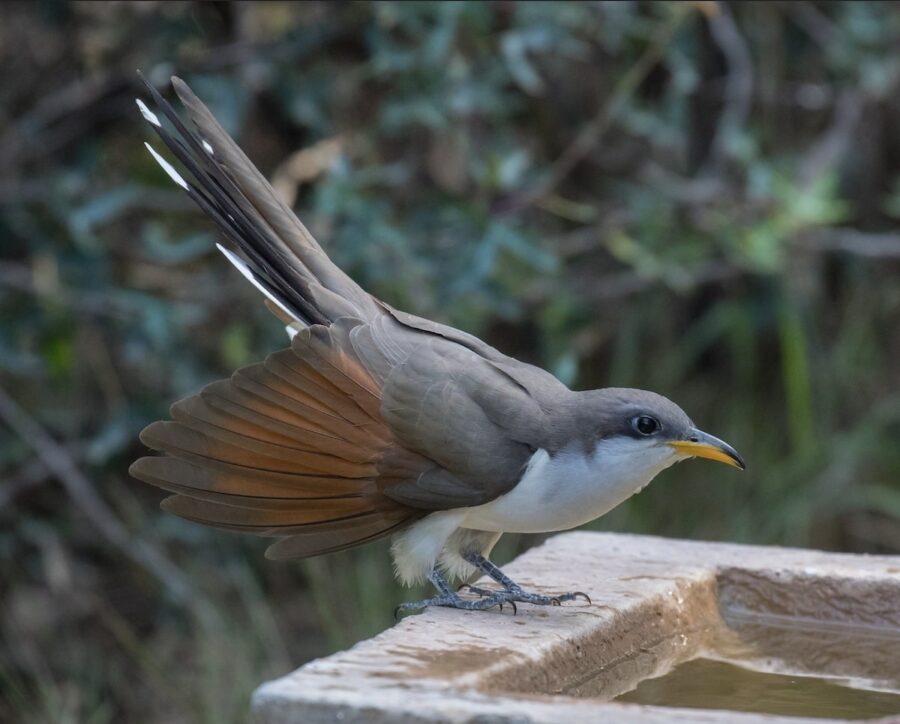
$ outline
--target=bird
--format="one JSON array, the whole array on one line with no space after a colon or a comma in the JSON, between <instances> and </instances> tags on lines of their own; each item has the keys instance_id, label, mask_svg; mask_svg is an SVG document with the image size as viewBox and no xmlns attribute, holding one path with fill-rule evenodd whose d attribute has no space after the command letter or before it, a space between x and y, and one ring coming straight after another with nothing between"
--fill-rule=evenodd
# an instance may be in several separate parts
<instances>
[{"instance_id":1,"label":"bird","mask_svg":"<svg viewBox=\"0 0 900 724\"><path fill-rule=\"evenodd\" d=\"M680 406L655 392L621 387L574 391L544 369L514 359L467 332L399 310L368 293L330 260L326 252L184 81L174 76L171 81L187 122L149 81L143 80L155 110L137 98L140 113L183 168L183 174L148 142L144 145L167 174L217 226L225 242L216 245L228 261L263 295L266 306L284 325L291 344L171 405L171 419L152 423L139 434L144 445L159 454L138 458L128 470L133 477L171 493L161 502L162 509L195 523L277 539L266 549L266 558L278 560L319 556L390 536L395 576L406 586L430 581L435 591L429 599L401 604L397 613L437 606L476 611L520 603L548 606L590 597L579 590L552 594L525 590L489 559L502 533L548 533L574 528L602 516L642 489L663 470L687 458L707 458L744 470L744 461L731 445L697 428ZM465 585L479 574L495 582L488 588Z\"/></svg>"}]
</instances>

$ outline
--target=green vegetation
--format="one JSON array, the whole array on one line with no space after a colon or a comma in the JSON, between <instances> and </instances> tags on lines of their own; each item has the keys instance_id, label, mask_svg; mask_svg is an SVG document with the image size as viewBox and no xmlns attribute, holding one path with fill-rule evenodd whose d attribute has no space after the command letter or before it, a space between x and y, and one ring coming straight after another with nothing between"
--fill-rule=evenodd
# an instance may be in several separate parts
<instances>
[{"instance_id":1,"label":"green vegetation","mask_svg":"<svg viewBox=\"0 0 900 724\"><path fill-rule=\"evenodd\" d=\"M161 89L172 72L185 77L290 199L338 263L375 294L404 309L452 323L581 387L629 384L671 395L704 428L736 444L750 464L744 475L699 462L679 466L597 524L597 529L855 551L900 552L900 233L900 53L900 6L875 2L712 3L72 3L48 1L3 5L0 17L0 718L25 722L242 722L255 684L389 626L394 604L418 596L393 584L386 543L302 563L265 562L263 541L205 529L158 513L158 492L127 478L127 465L143 452L136 435L173 401L285 344L284 332L253 291L214 250L212 228L148 158L141 141L151 138L133 105L139 67ZM498 550L501 562L535 542L534 537L506 537Z\"/></svg>"}]
</instances>

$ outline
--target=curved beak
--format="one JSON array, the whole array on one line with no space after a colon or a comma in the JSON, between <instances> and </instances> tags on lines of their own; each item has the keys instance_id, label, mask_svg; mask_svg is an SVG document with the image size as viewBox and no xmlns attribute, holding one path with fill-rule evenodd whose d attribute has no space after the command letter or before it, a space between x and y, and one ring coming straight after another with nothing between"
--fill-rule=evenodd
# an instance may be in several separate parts
<instances>
[{"instance_id":1,"label":"curved beak","mask_svg":"<svg viewBox=\"0 0 900 724\"><path fill-rule=\"evenodd\" d=\"M721 462L745 470L745 463L737 451L725 442L711 435L693 428L686 439L674 441L667 443L682 455L693 457L701 457Z\"/></svg>"}]
</instances>

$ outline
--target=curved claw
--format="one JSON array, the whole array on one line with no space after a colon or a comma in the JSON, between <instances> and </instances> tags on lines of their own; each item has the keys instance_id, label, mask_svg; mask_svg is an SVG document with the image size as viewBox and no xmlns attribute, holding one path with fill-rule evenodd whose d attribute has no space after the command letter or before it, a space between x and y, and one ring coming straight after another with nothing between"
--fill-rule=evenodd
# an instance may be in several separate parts
<instances>
[{"instance_id":1,"label":"curved claw","mask_svg":"<svg viewBox=\"0 0 900 724\"><path fill-rule=\"evenodd\" d=\"M417 609L423 609L427 608L429 604L424 601L416 603L403 603L394 608L393 614L395 621L399 621L401 616L401 612L411 611Z\"/></svg>"},{"instance_id":2,"label":"curved claw","mask_svg":"<svg viewBox=\"0 0 900 724\"><path fill-rule=\"evenodd\" d=\"M572 595L574 601L579 596L583 597L588 604L592 606L592 601L589 595L581 591L575 591Z\"/></svg>"},{"instance_id":3,"label":"curved claw","mask_svg":"<svg viewBox=\"0 0 900 724\"><path fill-rule=\"evenodd\" d=\"M456 593L460 593L465 589L470 593L476 593L481 590L469 583L464 582L459 584L459 585L456 589Z\"/></svg>"},{"instance_id":4,"label":"curved claw","mask_svg":"<svg viewBox=\"0 0 900 724\"><path fill-rule=\"evenodd\" d=\"M464 587L468 589L468 592L476 595L482 598L496 595L502 591L491 590L479 587L464 582L457 590L457 593L463 589Z\"/></svg>"},{"instance_id":5,"label":"curved claw","mask_svg":"<svg viewBox=\"0 0 900 724\"><path fill-rule=\"evenodd\" d=\"M509 603L513 610L513 615L516 616L517 614L517 607L515 602L511 600L510 599Z\"/></svg>"},{"instance_id":6,"label":"curved claw","mask_svg":"<svg viewBox=\"0 0 900 724\"><path fill-rule=\"evenodd\" d=\"M550 604L553 606L560 606L561 602L559 598L557 597L552 597L550 600Z\"/></svg>"},{"instance_id":7,"label":"curved claw","mask_svg":"<svg viewBox=\"0 0 900 724\"><path fill-rule=\"evenodd\" d=\"M501 612L503 611L503 605L504 601L494 599L490 604L480 609L481 610L488 610L494 607L494 606L498 607L498 611ZM484 597L479 598L479 602L484 600Z\"/></svg>"}]
</instances>

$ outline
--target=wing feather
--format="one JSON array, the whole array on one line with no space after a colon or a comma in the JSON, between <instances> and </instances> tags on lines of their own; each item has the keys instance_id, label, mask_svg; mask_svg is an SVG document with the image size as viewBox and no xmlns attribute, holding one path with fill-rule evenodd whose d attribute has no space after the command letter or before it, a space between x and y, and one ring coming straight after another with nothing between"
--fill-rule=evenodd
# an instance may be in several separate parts
<instances>
[{"instance_id":1,"label":"wing feather","mask_svg":"<svg viewBox=\"0 0 900 724\"><path fill-rule=\"evenodd\" d=\"M431 511L483 504L513 489L537 445L557 432L561 406L572 393L549 373L508 357L470 334L396 310L369 295L337 267L212 115L181 80L172 82L196 130L187 126L153 88L149 90L167 123L140 102L142 113L187 171L184 177L154 151L154 156L219 227L232 246L226 256L267 296L267 304L288 328L292 345L172 406L173 421L153 423L143 431L141 440L164 456L141 458L131 467L134 476L175 494L162 503L166 509L192 520L231 529L284 537L269 550L270 557L312 555L354 545L391 533Z\"/></svg>"}]
</instances>

